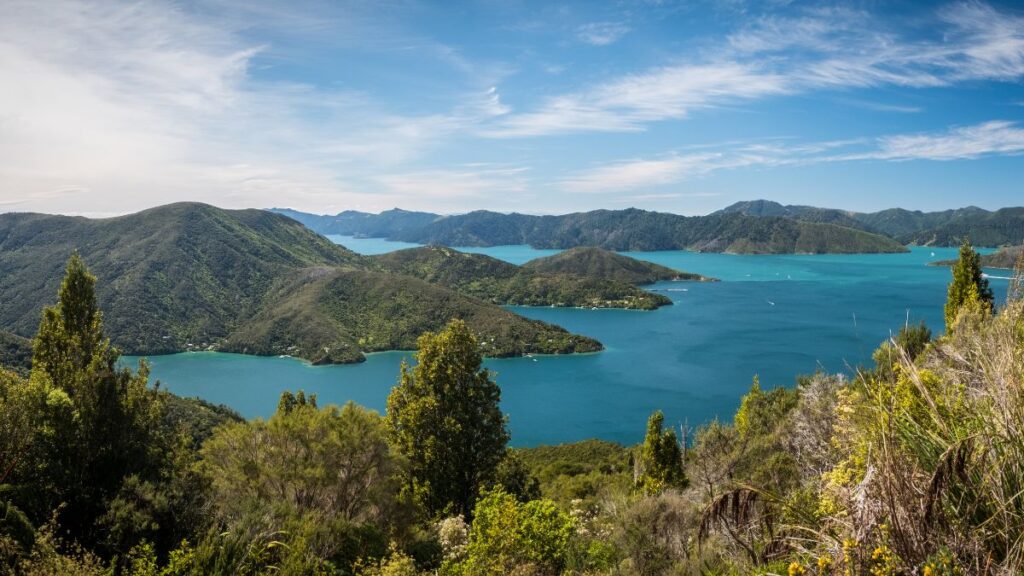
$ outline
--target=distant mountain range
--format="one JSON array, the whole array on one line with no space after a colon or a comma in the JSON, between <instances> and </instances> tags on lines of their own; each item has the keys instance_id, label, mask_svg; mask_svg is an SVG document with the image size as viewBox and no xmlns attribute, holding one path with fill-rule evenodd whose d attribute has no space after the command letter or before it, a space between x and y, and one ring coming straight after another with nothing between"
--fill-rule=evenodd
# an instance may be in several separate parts
<instances>
[{"instance_id":1,"label":"distant mountain range","mask_svg":"<svg viewBox=\"0 0 1024 576\"><path fill-rule=\"evenodd\" d=\"M601 343L546 323L527 319L492 303L410 275L390 272L378 261L363 257L331 242L289 218L261 210L224 210L201 204L181 202L122 217L104 219L13 213L0 215L0 329L27 338L35 333L43 306L53 304L68 256L77 249L98 280L98 299L104 311L105 328L119 348L134 355L209 349L266 355L289 354L319 363L358 362L369 351L415 348L415 339L426 330L438 330L454 317L463 318L476 333L489 356L600 351ZM4 335L0 347L20 364L27 341Z\"/></svg>"},{"instance_id":2,"label":"distant mountain range","mask_svg":"<svg viewBox=\"0 0 1024 576\"><path fill-rule=\"evenodd\" d=\"M721 214L740 214L762 217L780 217L809 222L829 223L884 235L904 244L928 246L957 246L963 238L968 238L975 246L992 247L1024 243L1024 207L1005 208L995 211L989 211L973 206L959 209L934 212L913 211L897 208L870 213L863 213L796 205L784 205L764 199L737 203L717 212Z\"/></svg>"},{"instance_id":3,"label":"distant mountain range","mask_svg":"<svg viewBox=\"0 0 1024 576\"><path fill-rule=\"evenodd\" d=\"M398 210L389 210L376 215L349 211L333 216L319 216L286 209L273 209L295 219L320 233L384 238L423 244L454 246L485 246L527 244L537 248L571 248L581 246L595 246L618 251L685 250L739 253L876 253L905 251L904 246L890 238L857 228L784 216L751 215L734 211L691 217L632 209L611 211L600 210L555 216L539 216L481 211L449 216Z\"/></svg>"},{"instance_id":4,"label":"distant mountain range","mask_svg":"<svg viewBox=\"0 0 1024 576\"><path fill-rule=\"evenodd\" d=\"M348 211L332 216L310 214L287 209L271 209L301 222L318 233L383 238L400 241L451 246L485 246L525 244L538 248L570 248L580 246L597 246L616 251L639 251L680 249L710 252L753 253L878 253L903 251L905 245L954 246L967 236L976 246L992 247L1024 243L1024 208L1005 208L994 212L975 207L935 212L912 211L898 208L869 213L796 205L784 205L769 200L742 201L706 216L687 216L634 209L593 211L553 216L539 216L478 211L450 216L393 209L376 214Z\"/></svg>"}]
</instances>

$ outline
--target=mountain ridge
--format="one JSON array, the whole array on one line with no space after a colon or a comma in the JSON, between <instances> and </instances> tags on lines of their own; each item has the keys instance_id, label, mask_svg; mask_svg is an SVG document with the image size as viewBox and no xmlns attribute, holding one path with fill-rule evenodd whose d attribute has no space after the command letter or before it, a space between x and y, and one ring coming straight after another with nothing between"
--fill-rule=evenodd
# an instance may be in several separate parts
<instances>
[{"instance_id":1,"label":"mountain ridge","mask_svg":"<svg viewBox=\"0 0 1024 576\"><path fill-rule=\"evenodd\" d=\"M369 216L376 224L349 225L347 218L321 220L315 215L298 215L312 230L325 234L363 235L370 229L376 232L371 236L429 245L464 246L490 246L516 244L527 244L535 248L565 249L582 246L594 246L617 251L685 250L709 252L764 254L804 253L903 252L906 248L891 239L859 229L819 222L807 222L785 217L758 217L741 214L713 214L705 216L687 216L629 208L622 210L598 210L559 215L538 216L516 213L507 214L483 210L431 219L421 213L419 226L408 220L402 228L387 225L383 215ZM368 217L362 212L361 223Z\"/></svg>"},{"instance_id":2,"label":"mountain ridge","mask_svg":"<svg viewBox=\"0 0 1024 576\"><path fill-rule=\"evenodd\" d=\"M527 319L497 306L409 277L372 271L366 258L333 243L293 219L263 210L225 210L198 203L177 203L119 217L99 219L31 214L0 214L0 328L25 337L34 334L42 307L53 302L68 256L77 250L100 281L98 294L109 333L115 335L114 344L131 354L154 354L206 349L261 354L289 354L318 363L359 362L367 351L411 348L422 331L441 329L450 317L463 317L480 338L490 343L490 355L594 351L602 349L597 341L542 322ZM338 294L345 294L353 306L338 305Z\"/></svg>"}]
</instances>

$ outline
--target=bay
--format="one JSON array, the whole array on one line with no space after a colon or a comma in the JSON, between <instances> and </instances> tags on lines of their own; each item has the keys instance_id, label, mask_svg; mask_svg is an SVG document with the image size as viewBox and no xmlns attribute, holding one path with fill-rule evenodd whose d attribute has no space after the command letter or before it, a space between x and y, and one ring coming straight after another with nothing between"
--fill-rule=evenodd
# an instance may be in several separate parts
<instances>
[{"instance_id":1,"label":"bay","mask_svg":"<svg viewBox=\"0 0 1024 576\"><path fill-rule=\"evenodd\" d=\"M949 269L926 265L931 261L956 257L956 249L914 248L907 254L747 256L670 251L626 254L671 267L721 278L719 283L664 282L648 287L669 296L675 304L652 312L514 307L515 312L600 339L608 349L596 354L486 360L503 390L502 407L508 416L514 446L560 443L594 437L626 443L642 440L646 419L655 408L665 411L667 423L697 425L716 419L730 419L756 374L763 386L794 385L796 376L820 370L851 373L858 364L869 362L872 350L905 323L923 321L940 333ZM411 351L369 354L366 362L356 365L316 367L292 358L266 358L210 352L150 357L153 378L173 392L231 406L247 417L268 416L274 411L280 391L301 389L318 395L321 404L353 401L382 412L402 360L412 362ZM558 251L518 246L464 249L519 263ZM377 239L331 238L360 253L380 253L413 245ZM998 300L1005 298L1007 271L991 271Z\"/></svg>"}]
</instances>

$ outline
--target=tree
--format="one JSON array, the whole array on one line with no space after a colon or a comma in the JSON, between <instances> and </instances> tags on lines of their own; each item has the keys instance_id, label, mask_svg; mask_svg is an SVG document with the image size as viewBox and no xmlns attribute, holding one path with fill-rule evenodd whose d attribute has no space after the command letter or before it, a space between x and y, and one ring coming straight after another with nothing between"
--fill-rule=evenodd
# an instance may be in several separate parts
<instances>
[{"instance_id":1,"label":"tree","mask_svg":"<svg viewBox=\"0 0 1024 576\"><path fill-rule=\"evenodd\" d=\"M400 536L405 522L404 510L399 498L401 461L388 445L386 428L380 415L351 403L319 409L302 394L284 393L277 412L269 419L234 423L220 427L201 449L203 468L212 485L214 515L224 529L208 538L201 548L218 561L227 561L238 542L247 550L248 544L268 539L267 546L280 538L286 545L272 554L242 555L263 568L276 567L283 570L286 563L295 561L307 567L332 562L340 566L349 565L362 556L369 556L376 545L385 554L388 534Z\"/></svg>"},{"instance_id":2,"label":"tree","mask_svg":"<svg viewBox=\"0 0 1024 576\"><path fill-rule=\"evenodd\" d=\"M554 575L563 573L568 556L570 542L575 533L575 521L550 500L534 500L524 504L511 495L498 488L484 494L477 502L464 560L446 568L443 572L476 576L499 576L510 574Z\"/></svg>"},{"instance_id":3,"label":"tree","mask_svg":"<svg viewBox=\"0 0 1024 576\"><path fill-rule=\"evenodd\" d=\"M102 318L95 299L95 277L90 274L79 256L75 253L69 260L56 305L45 309L33 347L33 358L30 382L45 394L37 440L42 447L35 469L15 479L36 520L40 522L59 506L58 526L83 544L93 545L104 539L96 524L119 491L125 478L133 475L143 479L158 479L172 439L164 425L162 394L148 387L148 372L144 364L137 373L116 366L120 354L103 335Z\"/></svg>"},{"instance_id":4,"label":"tree","mask_svg":"<svg viewBox=\"0 0 1024 576\"><path fill-rule=\"evenodd\" d=\"M944 311L947 334L951 332L962 312L974 312L988 315L992 312L994 297L988 281L984 276L981 267L980 256L974 249L966 238L961 245L958 259L952 268L952 280L948 288L947 300Z\"/></svg>"},{"instance_id":5,"label":"tree","mask_svg":"<svg viewBox=\"0 0 1024 576\"><path fill-rule=\"evenodd\" d=\"M430 517L461 514L470 519L480 489L492 483L497 467L505 456L509 435L506 429L506 420L499 408L500 390L487 370L481 368L482 356L476 339L462 320L454 320L440 333L425 333L418 340L417 365L411 369L403 363L399 383L388 396L387 417L391 441L409 462L408 488Z\"/></svg>"},{"instance_id":6,"label":"tree","mask_svg":"<svg viewBox=\"0 0 1024 576\"><path fill-rule=\"evenodd\" d=\"M664 417L662 411L656 411L649 417L647 431L638 462L638 473L636 477L636 487L648 494L654 494L669 488L684 488L688 482L683 467L683 460L680 446L673 428L663 429Z\"/></svg>"},{"instance_id":7,"label":"tree","mask_svg":"<svg viewBox=\"0 0 1024 576\"><path fill-rule=\"evenodd\" d=\"M297 513L339 518L356 523L382 523L387 520L398 488L396 477L401 465L389 447L383 422L379 415L350 402L339 410L335 405L320 409L310 403L296 403L289 409L280 408L268 421L258 420L235 423L219 428L202 447L203 465L212 482L219 516L228 523L241 515L254 503L276 501L286 505Z\"/></svg>"}]
</instances>

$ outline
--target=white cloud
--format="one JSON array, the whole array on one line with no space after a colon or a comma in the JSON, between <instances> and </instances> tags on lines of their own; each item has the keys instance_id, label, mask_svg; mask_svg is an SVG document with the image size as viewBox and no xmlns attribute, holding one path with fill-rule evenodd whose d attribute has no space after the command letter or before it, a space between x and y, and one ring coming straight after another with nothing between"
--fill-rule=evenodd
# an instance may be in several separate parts
<instances>
[{"instance_id":1,"label":"white cloud","mask_svg":"<svg viewBox=\"0 0 1024 576\"><path fill-rule=\"evenodd\" d=\"M891 86L917 88L939 87L972 80L1014 81L1024 77L1024 19L977 2L965 2L938 12L921 37L896 34L868 13L842 8L820 8L807 11L803 16L761 18L728 37L725 43L707 48L704 59L657 68L549 98L536 109L504 116L486 135L494 137L516 137L585 132L639 131L652 122L682 118L692 111L780 95L824 90ZM913 111L908 107L888 106L889 111Z\"/></svg>"},{"instance_id":2,"label":"white cloud","mask_svg":"<svg viewBox=\"0 0 1024 576\"><path fill-rule=\"evenodd\" d=\"M576 31L576 37L582 42L596 46L606 46L615 43L631 31L630 27L624 23L612 22L595 22L579 26Z\"/></svg>"},{"instance_id":3,"label":"white cloud","mask_svg":"<svg viewBox=\"0 0 1024 576\"><path fill-rule=\"evenodd\" d=\"M686 65L654 69L642 74L630 75L613 82L597 86L588 91L551 98L535 112L508 115L497 126L485 130L486 135L494 137L514 137L577 132L606 131L639 131L647 122L685 117L692 110L732 101L758 98L787 92L784 79L776 74L760 72L749 66L733 63L694 66Z\"/></svg>"},{"instance_id":4,"label":"white cloud","mask_svg":"<svg viewBox=\"0 0 1024 576\"><path fill-rule=\"evenodd\" d=\"M562 180L561 189L577 193L605 193L644 190L675 184L719 171L743 168L760 168L869 160L892 161L925 160L939 161L970 160L987 156L1024 154L1024 129L1016 123L1007 121L991 121L970 126L956 127L937 133L905 134L889 135L871 139L856 139L792 144L785 141L723 144L718 149L684 154L674 153L655 159L631 159L576 173Z\"/></svg>"},{"instance_id":5,"label":"white cloud","mask_svg":"<svg viewBox=\"0 0 1024 576\"><path fill-rule=\"evenodd\" d=\"M427 207L434 210L450 210L465 206L465 200L472 200L476 206L490 198L501 197L507 203L510 197L525 193L529 187L524 174L529 170L524 167L508 167L481 165L471 165L454 168L425 170L383 175L375 178L383 193L396 205L415 205Z\"/></svg>"},{"instance_id":6,"label":"white cloud","mask_svg":"<svg viewBox=\"0 0 1024 576\"><path fill-rule=\"evenodd\" d=\"M847 159L914 160L937 160L942 161L980 158L984 156L997 155L1015 155L1024 153L1024 129L1015 123L1007 121L992 121L970 126L953 128L942 134L922 134L900 135L883 137L878 140L878 149L861 155L851 155Z\"/></svg>"},{"instance_id":7,"label":"white cloud","mask_svg":"<svg viewBox=\"0 0 1024 576\"><path fill-rule=\"evenodd\" d=\"M134 210L176 200L202 200L229 207L291 204L310 208L342 204L378 208L366 183L375 175L408 163L480 119L507 113L495 88L480 87L452 97L451 110L432 114L394 114L381 107L371 96L350 90L257 79L251 69L289 57L271 46L252 44L237 32L245 27L286 25L311 34L326 34L312 18L284 17L260 3L247 4L244 22L199 11L219 2L188 4L161 2L127 3L68 0L13 0L5 2L0 34L0 204L18 209L73 213ZM453 66L470 66L458 53L446 53ZM237 6L224 5L223 12L237 18ZM348 30L332 21L331 32Z\"/></svg>"}]
</instances>

